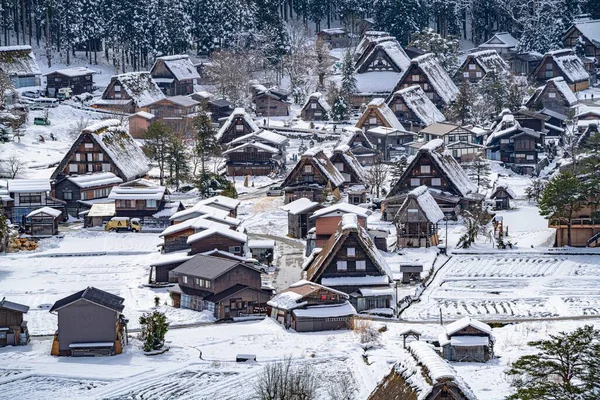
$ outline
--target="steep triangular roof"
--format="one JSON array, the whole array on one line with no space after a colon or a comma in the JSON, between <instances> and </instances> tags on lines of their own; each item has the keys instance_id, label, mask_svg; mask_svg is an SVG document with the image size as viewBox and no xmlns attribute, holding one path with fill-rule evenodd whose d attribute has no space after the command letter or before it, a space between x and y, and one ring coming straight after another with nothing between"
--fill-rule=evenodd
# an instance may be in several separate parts
<instances>
[{"instance_id":1,"label":"steep triangular roof","mask_svg":"<svg viewBox=\"0 0 600 400\"><path fill-rule=\"evenodd\" d=\"M317 281L340 249L347 238L351 236L356 237L357 241L382 276L387 276L391 281L392 275L387 263L375 245L365 228L358 224L357 216L354 214L344 214L335 233L329 239L323 247L321 251L313 257L311 262L307 263L304 267L307 280L312 281Z\"/></svg>"},{"instance_id":2,"label":"steep triangular roof","mask_svg":"<svg viewBox=\"0 0 600 400\"><path fill-rule=\"evenodd\" d=\"M365 183L366 179L366 171L352 152L349 146L345 145L335 147L334 152L330 160L333 160L336 154L341 156L342 161L356 176L361 183Z\"/></svg>"},{"instance_id":3,"label":"steep triangular roof","mask_svg":"<svg viewBox=\"0 0 600 400\"><path fill-rule=\"evenodd\" d=\"M285 179L281 186L286 187L291 186L296 174L300 173L300 168L307 163L310 163L314 168L319 170L323 175L331 184L333 188L343 185L345 181L344 178L321 149L314 148L306 151L301 157L295 166Z\"/></svg>"},{"instance_id":4,"label":"steep triangular roof","mask_svg":"<svg viewBox=\"0 0 600 400\"><path fill-rule=\"evenodd\" d=\"M518 44L518 40L513 37L510 33L506 32L496 32L490 39L479 46L479 47L484 48L496 47L497 48L514 48Z\"/></svg>"},{"instance_id":5,"label":"steep triangular roof","mask_svg":"<svg viewBox=\"0 0 600 400\"><path fill-rule=\"evenodd\" d=\"M362 130L362 129L354 127L344 127L336 144L336 147L344 146L348 146L352 149L352 144L356 136L360 136L361 142L363 147L375 150L375 147L370 141Z\"/></svg>"},{"instance_id":6,"label":"steep triangular roof","mask_svg":"<svg viewBox=\"0 0 600 400\"><path fill-rule=\"evenodd\" d=\"M363 58L356 68L357 73L363 73L372 70L378 70L378 69L398 72L402 72L407 69L410 64L410 59L405 52L398 41L394 40L383 40L374 45L367 56ZM376 59L382 64L380 65L375 65Z\"/></svg>"},{"instance_id":7,"label":"steep triangular roof","mask_svg":"<svg viewBox=\"0 0 600 400\"><path fill-rule=\"evenodd\" d=\"M403 126L393 112L388 106L383 98L374 98L367 106L356 125L356 127L362 127L366 120L373 114L377 114L383 122L384 126L391 128L402 130L405 130Z\"/></svg>"},{"instance_id":8,"label":"steep triangular roof","mask_svg":"<svg viewBox=\"0 0 600 400\"><path fill-rule=\"evenodd\" d=\"M325 112L329 112L331 111L331 107L327 102L323 94L319 92L314 92L307 98L301 110L302 111L304 111L312 101L316 101Z\"/></svg>"},{"instance_id":9,"label":"steep triangular roof","mask_svg":"<svg viewBox=\"0 0 600 400\"><path fill-rule=\"evenodd\" d=\"M572 49L561 49L546 53L534 71L532 75L537 76L540 69L544 67L550 58L561 72L563 76L568 83L574 83L588 80L590 77L581 60Z\"/></svg>"},{"instance_id":10,"label":"steep triangular roof","mask_svg":"<svg viewBox=\"0 0 600 400\"><path fill-rule=\"evenodd\" d=\"M111 82L103 94L102 98L105 99L108 90L114 82L118 82L131 98L137 107L145 107L157 101L165 98L165 96L152 77L149 72L129 72L112 77Z\"/></svg>"},{"instance_id":11,"label":"steep triangular roof","mask_svg":"<svg viewBox=\"0 0 600 400\"><path fill-rule=\"evenodd\" d=\"M158 64L162 62L165 66L177 80L200 79L198 72L190 60L188 55L173 55L167 56L158 57L155 62L150 72L153 73Z\"/></svg>"},{"instance_id":12,"label":"steep triangular roof","mask_svg":"<svg viewBox=\"0 0 600 400\"><path fill-rule=\"evenodd\" d=\"M576 21L567 31L564 37L569 36L573 29L577 29L582 36L590 41L595 47L600 47L600 18L595 20L584 20Z\"/></svg>"},{"instance_id":13,"label":"steep triangular roof","mask_svg":"<svg viewBox=\"0 0 600 400\"><path fill-rule=\"evenodd\" d=\"M511 71L508 65L495 50L484 50L476 52L467 55L466 59L456 73L455 77L462 77L462 71L472 60L483 70L485 74L494 71L499 74L507 74Z\"/></svg>"},{"instance_id":14,"label":"steep triangular roof","mask_svg":"<svg viewBox=\"0 0 600 400\"><path fill-rule=\"evenodd\" d=\"M247 125L251 132L259 131L259 128L249 115L244 108L236 108L227 118L217 133L215 138L219 143L225 134L230 128L233 123L236 119L241 118L246 126Z\"/></svg>"},{"instance_id":15,"label":"steep triangular roof","mask_svg":"<svg viewBox=\"0 0 600 400\"><path fill-rule=\"evenodd\" d=\"M387 101L388 107L395 98L400 97L409 109L417 116L423 125L427 126L439 122L445 121L445 117L427 96L421 87L417 85L415 85L400 90L393 93L388 102Z\"/></svg>"},{"instance_id":16,"label":"steep triangular roof","mask_svg":"<svg viewBox=\"0 0 600 400\"><path fill-rule=\"evenodd\" d=\"M41 71L38 65L34 54L30 45L22 45L20 46L8 46L0 47L0 69L8 76L20 76L41 75Z\"/></svg>"},{"instance_id":17,"label":"steep triangular roof","mask_svg":"<svg viewBox=\"0 0 600 400\"><path fill-rule=\"evenodd\" d=\"M403 213L404 213L409 204L411 199L415 201L430 223L436 223L444 219L444 214L428 190L427 186L420 186L408 192L408 193L406 198L396 214L395 219L396 219Z\"/></svg>"},{"instance_id":18,"label":"steep triangular roof","mask_svg":"<svg viewBox=\"0 0 600 400\"><path fill-rule=\"evenodd\" d=\"M548 80L545 85L538 87L535 92L527 101L526 106L530 108L534 106L537 101L549 90L550 86L554 86L556 90L561 96L565 102L566 106L570 106L574 105L578 103L578 99L574 94L563 77L557 77Z\"/></svg>"},{"instance_id":19,"label":"steep triangular roof","mask_svg":"<svg viewBox=\"0 0 600 400\"><path fill-rule=\"evenodd\" d=\"M303 300L307 297L318 291L322 290L339 295L344 299L348 299L349 295L343 292L306 280L301 280L293 284L271 299L268 303L268 305L281 309L290 310L307 305L307 303Z\"/></svg>"},{"instance_id":20,"label":"steep triangular roof","mask_svg":"<svg viewBox=\"0 0 600 400\"><path fill-rule=\"evenodd\" d=\"M56 311L78 300L83 299L109 309L120 312L124 309L124 304L123 306L124 299L115 295L90 286L85 289L55 302L50 311L51 312Z\"/></svg>"}]
</instances>

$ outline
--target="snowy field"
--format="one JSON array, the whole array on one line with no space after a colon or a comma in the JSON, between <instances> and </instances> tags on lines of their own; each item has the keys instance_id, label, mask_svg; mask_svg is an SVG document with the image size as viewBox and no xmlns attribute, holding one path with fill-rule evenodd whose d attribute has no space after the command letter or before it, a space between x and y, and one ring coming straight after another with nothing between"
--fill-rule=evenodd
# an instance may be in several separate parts
<instances>
[{"instance_id":1,"label":"snowy field","mask_svg":"<svg viewBox=\"0 0 600 400\"><path fill-rule=\"evenodd\" d=\"M440 310L444 318L455 319L468 315L485 320L513 320L550 317L567 317L600 315L600 272L599 255L553 255L513 253L507 251L502 254L456 255L441 269L428 289L424 292L420 302L412 306L403 313L402 318L409 320L439 320Z\"/></svg>"}]
</instances>

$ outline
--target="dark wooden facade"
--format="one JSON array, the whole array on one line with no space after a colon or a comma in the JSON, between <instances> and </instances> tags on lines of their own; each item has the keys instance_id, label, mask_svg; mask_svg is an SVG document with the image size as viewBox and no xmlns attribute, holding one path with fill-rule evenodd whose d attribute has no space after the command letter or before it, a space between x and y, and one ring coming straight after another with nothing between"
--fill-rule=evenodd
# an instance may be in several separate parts
<instances>
[{"instance_id":1,"label":"dark wooden facade","mask_svg":"<svg viewBox=\"0 0 600 400\"><path fill-rule=\"evenodd\" d=\"M231 253L238 256L243 256L246 243L245 241L234 239L223 234L218 231L208 237L189 243L189 247L191 248L190 255L193 255L210 251L215 249Z\"/></svg>"},{"instance_id":2,"label":"dark wooden facade","mask_svg":"<svg viewBox=\"0 0 600 400\"><path fill-rule=\"evenodd\" d=\"M542 168L540 156L544 148L544 134L527 128L523 128L519 126L508 134L504 135L500 138L494 138L487 143L486 150L488 159L501 161L505 163L516 172L522 174L530 174L538 172Z\"/></svg>"},{"instance_id":3,"label":"dark wooden facade","mask_svg":"<svg viewBox=\"0 0 600 400\"><path fill-rule=\"evenodd\" d=\"M253 102L255 106L256 115L263 117L288 116L289 112L290 104L287 98L287 94L281 91L269 89L265 92L259 92L253 96Z\"/></svg>"},{"instance_id":4,"label":"dark wooden facade","mask_svg":"<svg viewBox=\"0 0 600 400\"><path fill-rule=\"evenodd\" d=\"M227 176L242 176L246 175L257 176L265 176L274 173L281 173L284 167L282 156L279 150L270 146L256 143L246 143L222 153L226 158Z\"/></svg>"},{"instance_id":5,"label":"dark wooden facade","mask_svg":"<svg viewBox=\"0 0 600 400\"><path fill-rule=\"evenodd\" d=\"M585 56L597 59L600 59L600 35L597 34L600 28L600 20L590 20L588 21L576 21L567 31L563 37L563 43L566 48L574 48L582 42ZM597 37L591 37L583 33L582 29L587 32L596 32Z\"/></svg>"},{"instance_id":6,"label":"dark wooden facade","mask_svg":"<svg viewBox=\"0 0 600 400\"><path fill-rule=\"evenodd\" d=\"M437 246L439 242L437 230L437 223L440 221L431 221L428 216L422 208L416 198L409 196L394 218L394 222L396 226L397 238L397 246L401 248L410 247L426 247Z\"/></svg>"},{"instance_id":7,"label":"dark wooden facade","mask_svg":"<svg viewBox=\"0 0 600 400\"><path fill-rule=\"evenodd\" d=\"M80 201L88 201L103 198L107 198L111 190L118 183L104 184L88 187L80 187L67 177L63 177L60 179L56 180L53 187L53 191L56 197L66 202L66 207L68 214L74 217L78 217L80 212L89 209L89 207Z\"/></svg>"},{"instance_id":8,"label":"dark wooden facade","mask_svg":"<svg viewBox=\"0 0 600 400\"><path fill-rule=\"evenodd\" d=\"M307 101L301 110L301 118L306 121L326 121L330 119L330 108L325 99L323 98L321 93L316 94L312 94Z\"/></svg>"},{"instance_id":9,"label":"dark wooden facade","mask_svg":"<svg viewBox=\"0 0 600 400\"><path fill-rule=\"evenodd\" d=\"M345 186L365 184L365 173L358 161L351 152L350 150L336 149L330 158L331 162L344 178Z\"/></svg>"},{"instance_id":10,"label":"dark wooden facade","mask_svg":"<svg viewBox=\"0 0 600 400\"><path fill-rule=\"evenodd\" d=\"M243 108L236 108L226 121L217 134L217 140L220 145L225 145L229 143L233 140L254 132L259 131L257 126Z\"/></svg>"},{"instance_id":11,"label":"dark wooden facade","mask_svg":"<svg viewBox=\"0 0 600 400\"><path fill-rule=\"evenodd\" d=\"M149 105L150 113L154 115L153 122L160 121L169 127L174 132L181 135L188 135L195 130L192 125L192 120L200 110L200 103L188 97L180 96L176 96L163 99Z\"/></svg>"},{"instance_id":12,"label":"dark wooden facade","mask_svg":"<svg viewBox=\"0 0 600 400\"><path fill-rule=\"evenodd\" d=\"M194 85L200 77L199 73L192 63L187 55L172 56L158 57L150 72L165 95L169 96L188 95L194 93Z\"/></svg>"},{"instance_id":13,"label":"dark wooden facade","mask_svg":"<svg viewBox=\"0 0 600 400\"><path fill-rule=\"evenodd\" d=\"M343 48L348 47L350 43L350 39L347 32L342 28L333 28L329 29L323 29L317 33L317 40L320 40L328 44L332 49L337 48Z\"/></svg>"},{"instance_id":14,"label":"dark wooden facade","mask_svg":"<svg viewBox=\"0 0 600 400\"><path fill-rule=\"evenodd\" d=\"M406 154L405 145L415 140L416 134L412 132L401 130L374 128L366 131L366 137L376 148L384 161L390 161L395 155L402 154Z\"/></svg>"},{"instance_id":15,"label":"dark wooden facade","mask_svg":"<svg viewBox=\"0 0 600 400\"><path fill-rule=\"evenodd\" d=\"M59 89L64 88L71 88L74 96L84 93L91 93L93 90L93 77L94 71L84 68L72 68L70 69L53 71L53 72L46 74L47 88L47 95L50 97L56 97Z\"/></svg>"},{"instance_id":16,"label":"dark wooden facade","mask_svg":"<svg viewBox=\"0 0 600 400\"><path fill-rule=\"evenodd\" d=\"M22 316L28 311L29 307L19 304L7 301L3 298L0 302L0 348L9 345L26 345L29 340L29 336L27 327L27 323Z\"/></svg>"},{"instance_id":17,"label":"dark wooden facade","mask_svg":"<svg viewBox=\"0 0 600 400\"><path fill-rule=\"evenodd\" d=\"M302 156L294 168L288 175L282 184L285 192L285 197L284 201L286 204L290 202L303 197L313 201L320 202L324 201L323 191L329 185L333 191L343 184L343 179L339 173L321 150L313 156L312 154ZM335 174L336 180L332 182L331 175Z\"/></svg>"},{"instance_id":18,"label":"dark wooden facade","mask_svg":"<svg viewBox=\"0 0 600 400\"><path fill-rule=\"evenodd\" d=\"M585 77L578 77L577 80L572 80L568 74L562 69L560 65L556 62L555 57L559 58L564 57L568 58L574 62L581 64L578 68L573 66L571 61L569 64L569 68L578 69L585 69L582 62L578 59L573 50L569 49L563 49L563 50L546 53L532 74L534 80L540 83L543 83L550 79L558 77L563 77L568 84L571 90L575 92L587 89L590 85L590 80L589 75Z\"/></svg>"}]
</instances>

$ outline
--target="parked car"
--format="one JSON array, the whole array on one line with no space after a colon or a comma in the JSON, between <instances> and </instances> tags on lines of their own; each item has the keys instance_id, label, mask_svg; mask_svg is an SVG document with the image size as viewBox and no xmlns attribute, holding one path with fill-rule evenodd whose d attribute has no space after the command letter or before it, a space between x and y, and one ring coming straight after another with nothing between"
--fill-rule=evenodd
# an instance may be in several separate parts
<instances>
[{"instance_id":1,"label":"parked car","mask_svg":"<svg viewBox=\"0 0 600 400\"><path fill-rule=\"evenodd\" d=\"M33 91L29 90L31 91L25 91L21 94L23 97L30 98L39 98L40 96L40 92L38 91Z\"/></svg>"},{"instance_id":2,"label":"parked car","mask_svg":"<svg viewBox=\"0 0 600 400\"><path fill-rule=\"evenodd\" d=\"M34 120L34 125L50 126L50 121L48 118L42 117L35 117Z\"/></svg>"},{"instance_id":3,"label":"parked car","mask_svg":"<svg viewBox=\"0 0 600 400\"><path fill-rule=\"evenodd\" d=\"M73 93L72 89L70 88L60 88L58 91L57 95L57 99L62 100L70 99L72 97Z\"/></svg>"},{"instance_id":4,"label":"parked car","mask_svg":"<svg viewBox=\"0 0 600 400\"><path fill-rule=\"evenodd\" d=\"M105 228L106 231L112 231L117 232L124 231L141 232L141 226L139 218L119 217L114 217L106 223Z\"/></svg>"},{"instance_id":5,"label":"parked car","mask_svg":"<svg viewBox=\"0 0 600 400\"><path fill-rule=\"evenodd\" d=\"M266 191L267 196L280 196L284 194L283 188L278 186L273 186L275 187L271 187Z\"/></svg>"}]
</instances>

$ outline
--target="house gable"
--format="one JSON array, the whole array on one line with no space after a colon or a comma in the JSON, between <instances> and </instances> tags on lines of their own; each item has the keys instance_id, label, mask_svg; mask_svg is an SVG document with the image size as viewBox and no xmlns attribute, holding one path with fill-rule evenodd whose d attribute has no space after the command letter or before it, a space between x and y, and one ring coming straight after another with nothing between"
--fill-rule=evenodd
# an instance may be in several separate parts
<instances>
[{"instance_id":1,"label":"house gable","mask_svg":"<svg viewBox=\"0 0 600 400\"><path fill-rule=\"evenodd\" d=\"M461 197L461 193L455 185L443 172L438 166L437 163L431 155L425 152L419 152L413 159L400 178L392 188L389 193L388 197L395 196L401 193L415 188L422 185L448 192ZM439 179L439 182L435 180L435 185L432 179ZM417 179L419 184L415 181L410 180ZM428 170L430 172L423 172Z\"/></svg>"}]
</instances>

